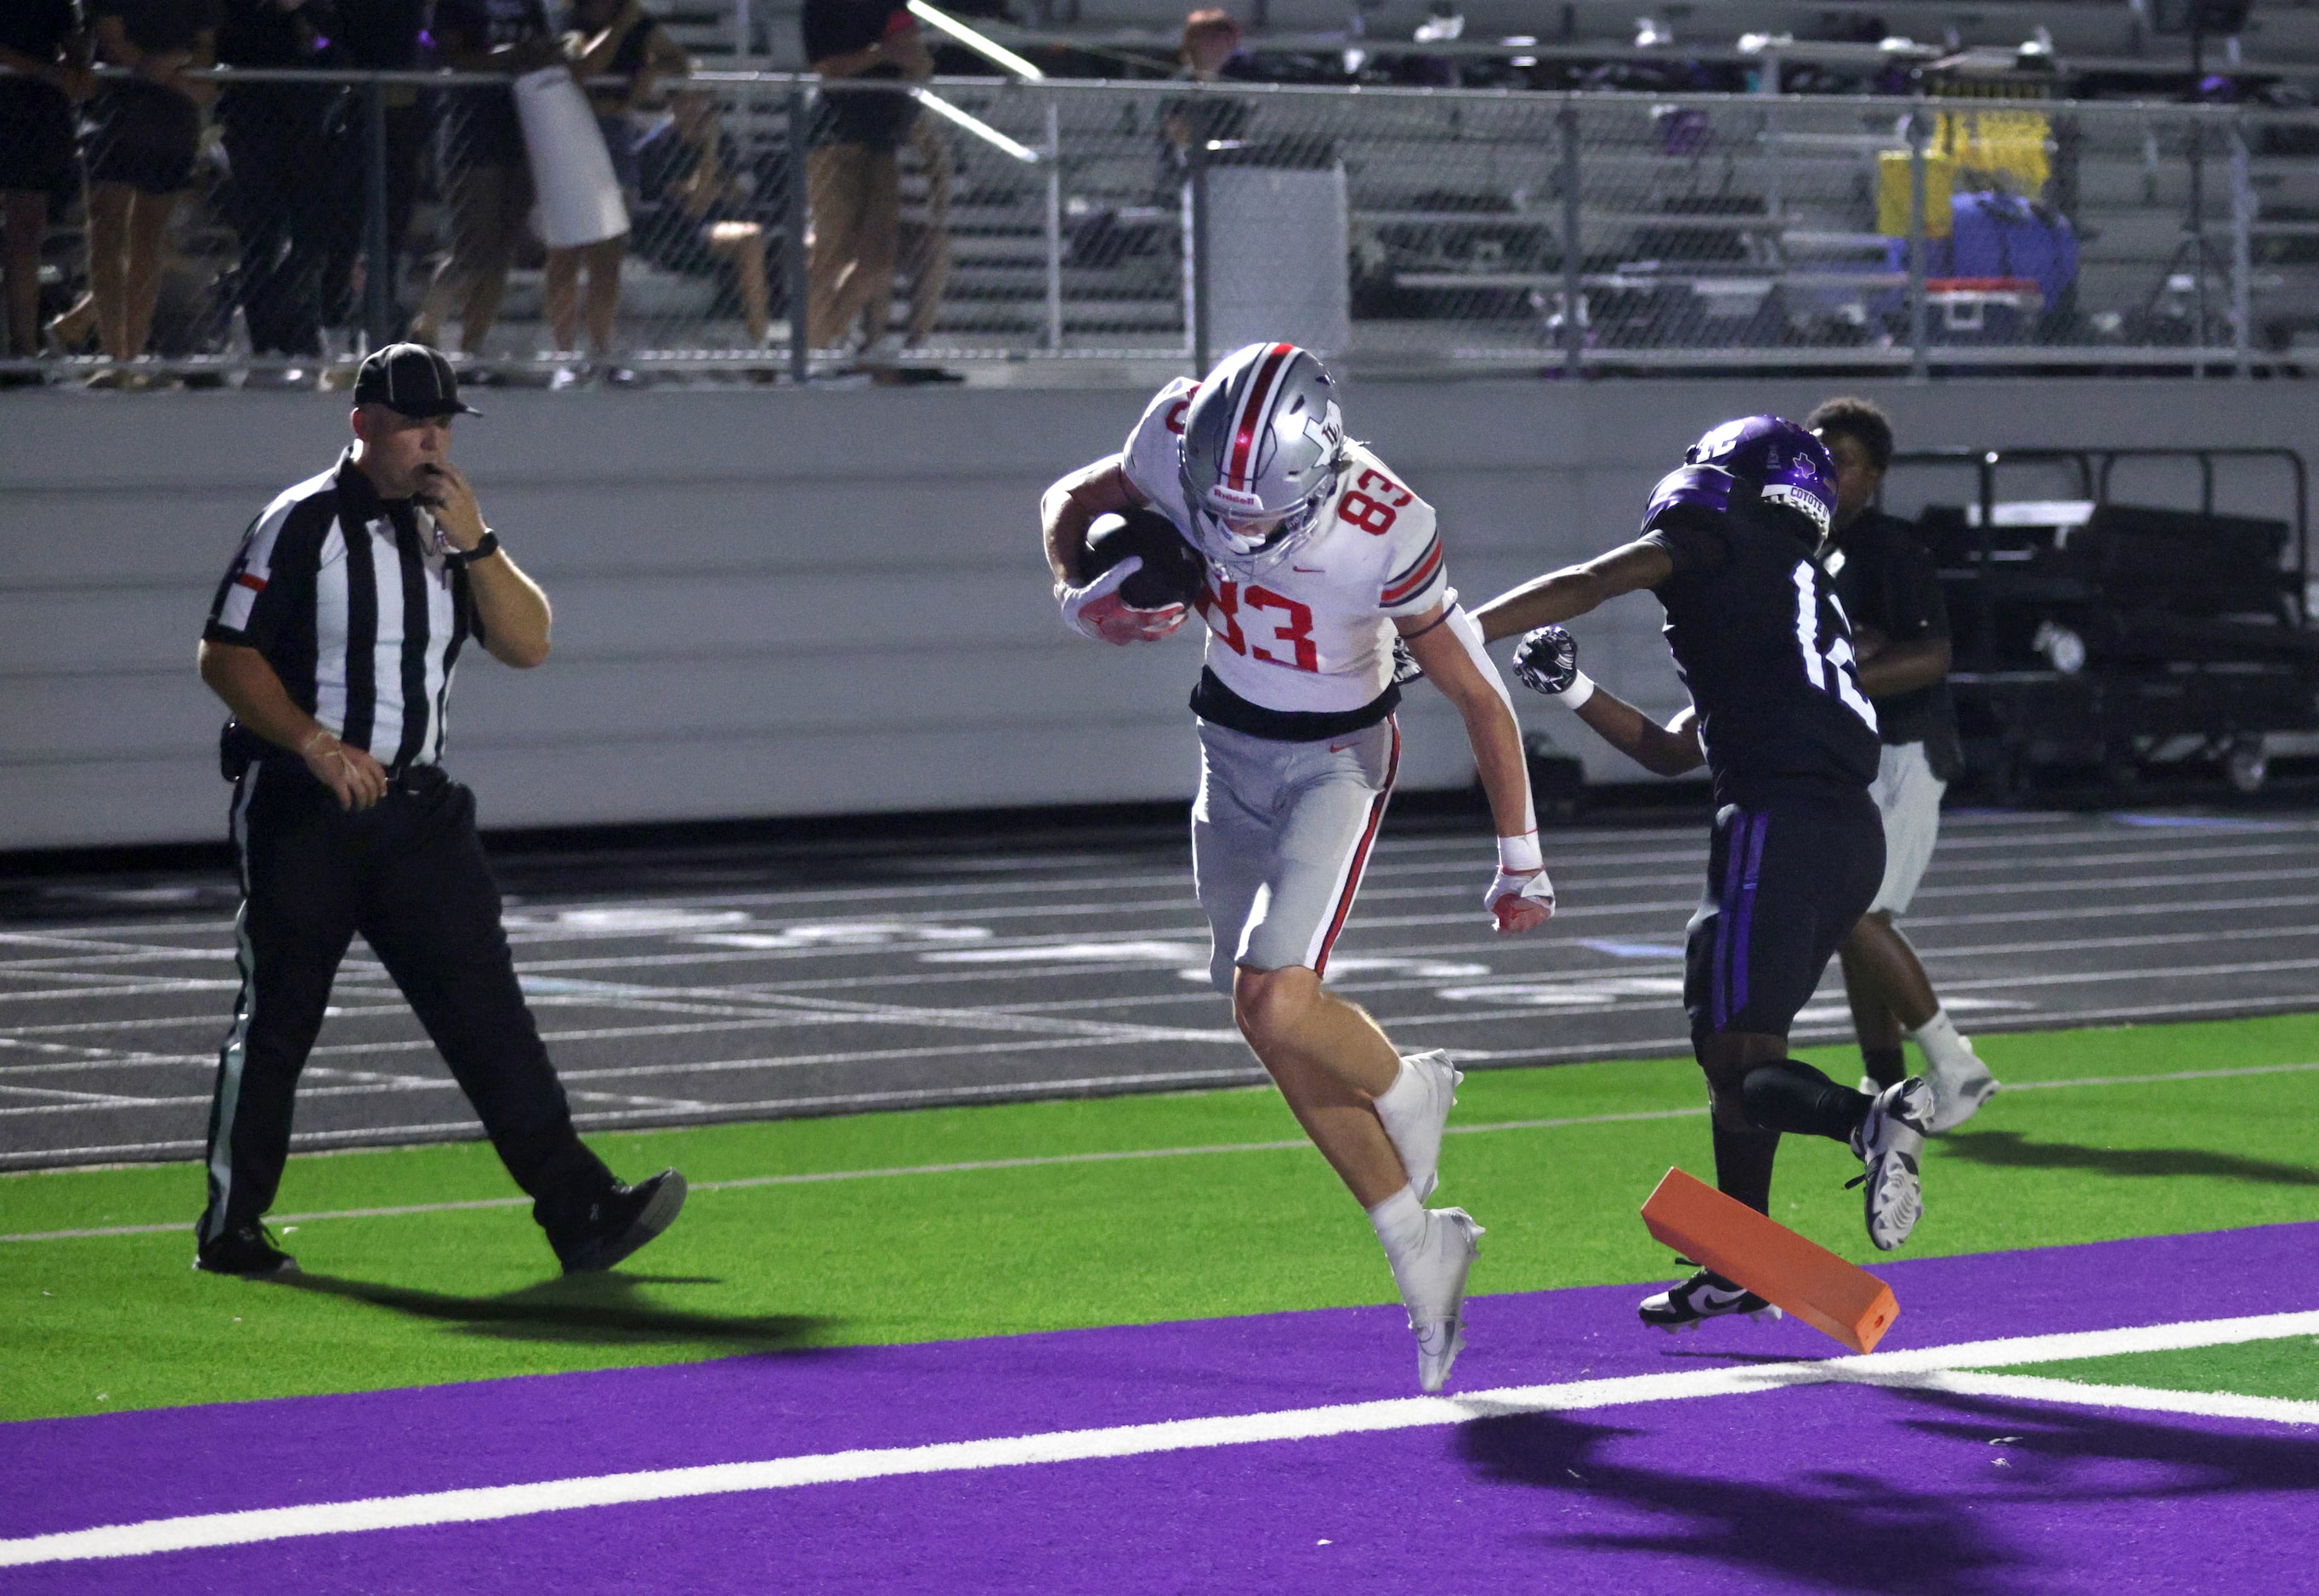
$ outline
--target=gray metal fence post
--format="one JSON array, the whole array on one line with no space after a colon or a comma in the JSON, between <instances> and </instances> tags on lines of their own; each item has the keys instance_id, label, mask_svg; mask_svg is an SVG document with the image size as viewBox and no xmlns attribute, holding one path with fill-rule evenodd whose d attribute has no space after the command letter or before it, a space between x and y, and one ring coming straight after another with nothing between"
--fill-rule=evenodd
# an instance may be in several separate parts
<instances>
[{"instance_id":1,"label":"gray metal fence post","mask_svg":"<svg viewBox=\"0 0 2319 1596\"><path fill-rule=\"evenodd\" d=\"M1576 106L1566 104L1557 114L1561 143L1560 180L1562 191L1563 374L1573 379L1583 377L1585 329L1583 323L1582 177L1579 117Z\"/></svg>"},{"instance_id":2,"label":"gray metal fence post","mask_svg":"<svg viewBox=\"0 0 2319 1596\"><path fill-rule=\"evenodd\" d=\"M1211 365L1211 337L1208 178L1208 141L1204 132L1191 140L1187 148L1190 218L1190 269L1192 353L1196 372L1204 376Z\"/></svg>"},{"instance_id":3,"label":"gray metal fence post","mask_svg":"<svg viewBox=\"0 0 2319 1596\"><path fill-rule=\"evenodd\" d=\"M1908 117L1910 175L1908 253L1908 307L1912 381L1925 381L1928 375L1927 345L1929 333L1926 279L1928 271L1926 153L1929 135L1925 123L1926 113L1921 104Z\"/></svg>"},{"instance_id":4,"label":"gray metal fence post","mask_svg":"<svg viewBox=\"0 0 2319 1596\"><path fill-rule=\"evenodd\" d=\"M1050 95L1044 106L1046 179L1044 214L1044 238L1046 276L1046 347L1051 353L1061 350L1063 340L1063 320L1061 253L1062 178L1060 166L1060 120L1058 103Z\"/></svg>"},{"instance_id":5,"label":"gray metal fence post","mask_svg":"<svg viewBox=\"0 0 2319 1596\"><path fill-rule=\"evenodd\" d=\"M2249 146L2243 119L2233 118L2230 131L2231 217L2231 317L2237 376L2243 379L2251 375L2251 230L2256 206L2251 178Z\"/></svg>"},{"instance_id":6,"label":"gray metal fence post","mask_svg":"<svg viewBox=\"0 0 2319 1596\"><path fill-rule=\"evenodd\" d=\"M788 95L788 151L790 163L785 265L790 329L790 374L792 380L801 383L808 379L810 368L810 350L808 318L809 290L807 254L808 191L808 149L810 124L809 93L805 83L792 83Z\"/></svg>"},{"instance_id":7,"label":"gray metal fence post","mask_svg":"<svg viewBox=\"0 0 2319 1596\"><path fill-rule=\"evenodd\" d=\"M369 348L381 348L393 340L395 333L395 307L387 210L386 125L383 86L375 77L363 86L365 167L364 326Z\"/></svg>"}]
</instances>

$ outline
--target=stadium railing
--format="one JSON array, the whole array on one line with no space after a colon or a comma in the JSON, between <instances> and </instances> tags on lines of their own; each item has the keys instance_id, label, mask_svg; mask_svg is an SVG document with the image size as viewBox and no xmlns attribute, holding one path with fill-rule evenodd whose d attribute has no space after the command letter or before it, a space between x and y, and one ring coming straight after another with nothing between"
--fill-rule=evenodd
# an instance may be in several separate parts
<instances>
[{"instance_id":1,"label":"stadium railing","mask_svg":"<svg viewBox=\"0 0 2319 1596\"><path fill-rule=\"evenodd\" d=\"M889 322L905 339L870 362L896 368L1102 360L1204 362L1248 337L1295 336L1371 373L1585 374L1742 369L2291 372L2319 338L2319 113L2167 104L1600 93L941 78L916 91L771 73L704 71L665 87L714 106L713 118L637 113L647 156L633 175L617 363L663 379L782 381L861 368L862 351L810 348L787 307L806 290L806 164L792 158L831 95L916 92L918 129L902 152L902 239ZM465 75L219 72L232 111L210 116L194 181L175 221L147 372L209 385L337 368L406 328L451 237L440 136L427 124L447 93L508 83ZM543 320L537 239L519 249L497 329L474 364L505 378L541 381L574 365ZM75 302L86 283L83 201L60 194L43 252L43 319ZM233 171L231 131L272 115L306 153L290 181ZM285 295L320 329L304 347L257 347L249 312L279 328ZM61 381L104 371L101 356L59 350L0 366ZM770 329L753 329L739 249L762 252ZM416 185L411 222L390 221L404 184ZM717 181L684 181L713 147Z\"/></svg>"}]
</instances>

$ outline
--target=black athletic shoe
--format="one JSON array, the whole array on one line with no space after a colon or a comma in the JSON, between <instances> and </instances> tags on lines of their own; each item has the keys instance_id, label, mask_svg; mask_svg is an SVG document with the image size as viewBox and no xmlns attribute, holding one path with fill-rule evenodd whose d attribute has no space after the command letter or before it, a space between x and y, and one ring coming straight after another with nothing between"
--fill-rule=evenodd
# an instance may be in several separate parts
<instances>
[{"instance_id":1,"label":"black athletic shoe","mask_svg":"<svg viewBox=\"0 0 2319 1596\"><path fill-rule=\"evenodd\" d=\"M1638 1308L1642 1323L1661 1328L1672 1333L1683 1327L1693 1328L1709 1318L1737 1313L1777 1319L1783 1317L1782 1310L1710 1269L1701 1268L1684 1282L1644 1300Z\"/></svg>"},{"instance_id":2,"label":"black athletic shoe","mask_svg":"<svg viewBox=\"0 0 2319 1596\"><path fill-rule=\"evenodd\" d=\"M635 1185L616 1186L605 1196L596 1201L569 1230L550 1232L549 1240L566 1274L607 1270L653 1240L676 1219L686 1199L687 1187L683 1176L672 1168Z\"/></svg>"},{"instance_id":3,"label":"black athletic shoe","mask_svg":"<svg viewBox=\"0 0 2319 1596\"><path fill-rule=\"evenodd\" d=\"M225 1235L199 1244L194 1267L200 1271L257 1278L298 1273L296 1258L277 1248L263 1222L253 1221L228 1231Z\"/></svg>"}]
</instances>

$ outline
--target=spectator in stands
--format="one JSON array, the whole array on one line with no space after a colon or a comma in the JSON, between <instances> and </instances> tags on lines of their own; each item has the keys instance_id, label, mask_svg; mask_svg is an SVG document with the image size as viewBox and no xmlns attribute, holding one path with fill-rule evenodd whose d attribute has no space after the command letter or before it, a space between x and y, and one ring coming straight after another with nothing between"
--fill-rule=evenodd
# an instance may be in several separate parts
<instances>
[{"instance_id":1,"label":"spectator in stands","mask_svg":"<svg viewBox=\"0 0 2319 1596\"><path fill-rule=\"evenodd\" d=\"M656 19L645 14L637 0L575 0L563 46L573 74L584 86L623 193L633 204L639 190L631 113L649 94L658 75L685 76L691 68L688 58ZM591 348L600 362L612 354L619 293L619 275L629 236L623 234L596 243L546 250L544 290L545 308L559 350L576 350L582 312L580 277L584 266L587 278L584 317ZM585 366L568 366L557 372L554 384L561 388L585 379ZM625 369L608 365L605 375L614 382L629 380ZM598 78L618 79L617 85L596 85Z\"/></svg>"},{"instance_id":2,"label":"spectator in stands","mask_svg":"<svg viewBox=\"0 0 2319 1596\"><path fill-rule=\"evenodd\" d=\"M909 310L905 341L913 348L925 345L932 334L940 311L952 263L952 246L948 220L954 165L949 134L932 119L920 117L902 151L922 178L925 194L923 207L915 219L905 217L899 230L898 265ZM950 374L920 373L934 380L950 380Z\"/></svg>"},{"instance_id":3,"label":"spectator in stands","mask_svg":"<svg viewBox=\"0 0 2319 1596\"><path fill-rule=\"evenodd\" d=\"M1187 17L1180 43L1178 81L1207 83L1245 79L1251 76L1239 54L1242 35L1237 21L1224 9L1193 10ZM1250 111L1245 101L1220 96L1171 101L1160 109L1162 133L1178 157L1196 140L1215 141L1235 140L1246 125Z\"/></svg>"},{"instance_id":4,"label":"spectator in stands","mask_svg":"<svg viewBox=\"0 0 2319 1596\"><path fill-rule=\"evenodd\" d=\"M358 227L359 191L331 193L357 175L336 147L347 134L345 90L324 85L274 82L231 86L221 96L217 112L230 174L220 200L239 244L236 287L254 354L310 357L320 355L325 272L332 255L331 227L345 229L349 201ZM230 68L307 70L320 66L317 15L324 0L223 0L217 41L219 60Z\"/></svg>"},{"instance_id":5,"label":"spectator in stands","mask_svg":"<svg viewBox=\"0 0 2319 1596\"><path fill-rule=\"evenodd\" d=\"M401 320L397 276L415 209L420 166L432 118L432 107L412 84L391 84L383 89L385 137L387 301ZM337 64L356 70L406 72L417 69L429 0L341 0L329 30ZM358 317L360 309L350 283L326 285L326 302L335 294L346 297ZM348 140L343 150L351 160L367 160L359 140ZM334 277L351 275L352 262L333 263ZM358 166L357 194L366 187L367 172ZM400 327L387 329L389 339L400 336Z\"/></svg>"},{"instance_id":6,"label":"spectator in stands","mask_svg":"<svg viewBox=\"0 0 2319 1596\"><path fill-rule=\"evenodd\" d=\"M104 354L122 364L142 354L149 341L160 288L168 224L179 196L191 184L199 148L202 108L216 98L213 86L185 75L214 65L218 0L86 0L86 11L102 59L133 76L108 81L95 98L87 136L89 293L59 320L59 335L68 340L93 316ZM150 382L116 365L90 378L91 386L148 386Z\"/></svg>"},{"instance_id":7,"label":"spectator in stands","mask_svg":"<svg viewBox=\"0 0 2319 1596\"><path fill-rule=\"evenodd\" d=\"M919 112L914 98L897 92L825 91L808 160L808 336L813 347L835 347L861 326L865 347L877 353L884 338L893 291L898 233L898 147L908 137ZM932 61L903 0L805 0L800 17L805 53L814 71L827 80L922 81L932 74Z\"/></svg>"},{"instance_id":8,"label":"spectator in stands","mask_svg":"<svg viewBox=\"0 0 2319 1596\"><path fill-rule=\"evenodd\" d=\"M437 171L450 215L450 247L438 269L410 331L413 341L436 347L443 320L456 310L461 323L459 348L469 356L482 354L528 219L534 196L522 132L510 88L483 86L454 88L444 93ZM540 0L436 0L431 29L442 63L457 70L513 75L564 61Z\"/></svg>"},{"instance_id":9,"label":"spectator in stands","mask_svg":"<svg viewBox=\"0 0 2319 1596\"><path fill-rule=\"evenodd\" d=\"M771 305L766 261L766 221L732 142L719 129L715 99L704 91L680 91L671 95L671 117L637 140L636 152L640 190L632 234L638 253L670 272L718 279L721 292L710 316L729 315L733 303L740 309L751 347L762 347L768 340Z\"/></svg>"},{"instance_id":10,"label":"spectator in stands","mask_svg":"<svg viewBox=\"0 0 2319 1596\"><path fill-rule=\"evenodd\" d=\"M88 43L76 0L12 0L0 7L0 64L15 75L0 78L0 126L10 131L0 138L0 221L5 221L8 356L27 358L39 353L40 260L52 203L78 194L82 179L75 137L74 105L95 92ZM39 381L38 374L20 374L5 379L7 384Z\"/></svg>"}]
</instances>

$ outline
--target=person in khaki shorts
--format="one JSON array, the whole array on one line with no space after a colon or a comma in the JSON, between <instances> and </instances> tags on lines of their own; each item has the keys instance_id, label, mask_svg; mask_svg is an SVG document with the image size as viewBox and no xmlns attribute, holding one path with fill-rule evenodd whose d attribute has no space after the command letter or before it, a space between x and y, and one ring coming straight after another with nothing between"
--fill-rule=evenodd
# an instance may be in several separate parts
<instances>
[{"instance_id":1,"label":"person in khaki shorts","mask_svg":"<svg viewBox=\"0 0 2319 1596\"><path fill-rule=\"evenodd\" d=\"M808 334L813 347L836 347L861 323L865 347L874 347L884 334L893 293L899 230L899 183L896 150L909 136L919 110L914 98L897 91L840 91L825 92L808 161ZM903 0L806 0L800 17L805 53L815 74L830 80L917 82L932 76L933 63Z\"/></svg>"},{"instance_id":2,"label":"person in khaki shorts","mask_svg":"<svg viewBox=\"0 0 2319 1596\"><path fill-rule=\"evenodd\" d=\"M1818 406L1805 423L1828 449L1837 469L1837 498L1825 563L1856 633L1861 688L1876 708L1881 744L1879 774L1871 788L1886 834L1886 867L1877 897L1838 951L1867 1076L1862 1090L1882 1089L1904 1078L1903 1032L1923 1050L1936 1103L1927 1130L1942 1134L1970 1120L1999 1085L1944 1011L1920 961L1894 920L1907 912L1936 842L1942 794L1963 762L1945 681L1952 655L1945 602L1934 561L1909 525L1872 504L1894 450L1890 421L1870 401L1839 397Z\"/></svg>"}]
</instances>

